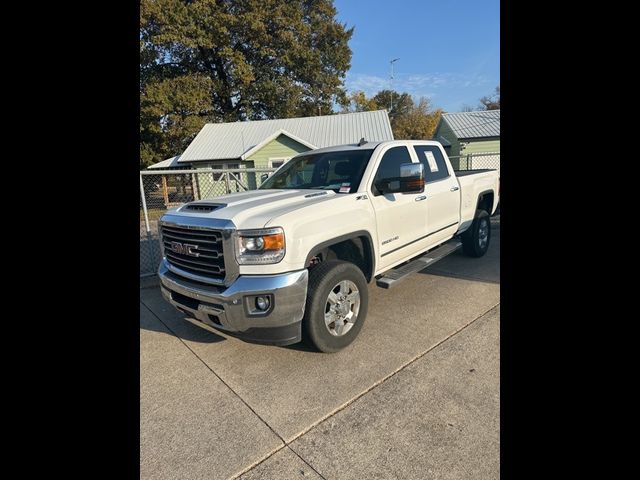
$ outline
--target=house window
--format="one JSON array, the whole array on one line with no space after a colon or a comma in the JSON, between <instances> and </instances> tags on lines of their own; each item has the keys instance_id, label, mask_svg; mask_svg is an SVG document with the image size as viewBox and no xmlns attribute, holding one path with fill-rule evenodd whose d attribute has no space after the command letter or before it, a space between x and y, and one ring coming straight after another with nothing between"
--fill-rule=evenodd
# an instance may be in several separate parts
<instances>
[{"instance_id":1,"label":"house window","mask_svg":"<svg viewBox=\"0 0 640 480\"><path fill-rule=\"evenodd\" d=\"M269 168L278 168L288 161L289 161L291 157L279 157L277 158L269 158Z\"/></svg>"},{"instance_id":2,"label":"house window","mask_svg":"<svg viewBox=\"0 0 640 480\"><path fill-rule=\"evenodd\" d=\"M216 170L238 169L241 168L240 163L231 163L223 162L225 163L219 162L221 163L214 163L207 165L210 168ZM213 176L214 181L218 181L222 179L222 173L215 172Z\"/></svg>"}]
</instances>

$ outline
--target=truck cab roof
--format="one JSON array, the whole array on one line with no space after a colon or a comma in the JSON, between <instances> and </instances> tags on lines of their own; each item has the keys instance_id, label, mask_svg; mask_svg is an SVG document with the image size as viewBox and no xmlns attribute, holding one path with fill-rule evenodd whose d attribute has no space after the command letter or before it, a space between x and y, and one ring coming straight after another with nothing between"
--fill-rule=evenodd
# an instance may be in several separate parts
<instances>
[{"instance_id":1,"label":"truck cab roof","mask_svg":"<svg viewBox=\"0 0 640 480\"><path fill-rule=\"evenodd\" d=\"M440 142L432 140L388 140L386 141L370 141L360 144L347 144L327 147L311 150L298 154L299 156L320 153L324 153L337 151L356 150L365 150L367 149L372 150L382 144L389 145L393 144L402 145L410 145L414 144L425 145L441 145Z\"/></svg>"}]
</instances>

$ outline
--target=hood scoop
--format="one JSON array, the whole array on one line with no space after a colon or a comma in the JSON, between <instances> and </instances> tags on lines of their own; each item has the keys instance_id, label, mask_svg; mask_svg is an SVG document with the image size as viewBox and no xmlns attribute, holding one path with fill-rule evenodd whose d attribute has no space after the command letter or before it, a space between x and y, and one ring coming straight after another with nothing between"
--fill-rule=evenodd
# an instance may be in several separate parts
<instances>
[{"instance_id":1,"label":"hood scoop","mask_svg":"<svg viewBox=\"0 0 640 480\"><path fill-rule=\"evenodd\" d=\"M226 206L226 204L204 203L193 203L183 206L179 211L188 211L202 213L208 213L224 207Z\"/></svg>"}]
</instances>

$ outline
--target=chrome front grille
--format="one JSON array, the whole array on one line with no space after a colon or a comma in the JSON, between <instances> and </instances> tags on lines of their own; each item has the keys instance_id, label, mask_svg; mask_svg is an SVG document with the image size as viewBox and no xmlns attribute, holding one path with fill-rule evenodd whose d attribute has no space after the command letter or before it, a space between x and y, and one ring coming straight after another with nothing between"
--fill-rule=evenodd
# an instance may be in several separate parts
<instances>
[{"instance_id":1,"label":"chrome front grille","mask_svg":"<svg viewBox=\"0 0 640 480\"><path fill-rule=\"evenodd\" d=\"M196 276L209 278L217 280L224 280L226 273L223 246L223 233L219 230L197 228L181 225L173 225L161 224L162 241L165 258L169 264L180 270Z\"/></svg>"}]
</instances>

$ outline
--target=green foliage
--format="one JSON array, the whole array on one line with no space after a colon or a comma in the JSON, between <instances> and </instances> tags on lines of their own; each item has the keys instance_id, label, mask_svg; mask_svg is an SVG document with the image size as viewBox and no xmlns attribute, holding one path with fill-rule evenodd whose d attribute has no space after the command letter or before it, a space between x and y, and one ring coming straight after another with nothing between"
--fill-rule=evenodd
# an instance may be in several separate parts
<instances>
[{"instance_id":1,"label":"green foliage","mask_svg":"<svg viewBox=\"0 0 640 480\"><path fill-rule=\"evenodd\" d=\"M393 108L389 114L391 126L395 139L431 139L436 128L442 113L442 109L434 109L426 97L421 97L416 105L410 94L388 90L382 90L371 98L367 98L364 92L360 91L353 92L342 105L344 112L359 112L385 109L389 111L393 94Z\"/></svg>"},{"instance_id":2,"label":"green foliage","mask_svg":"<svg viewBox=\"0 0 640 480\"><path fill-rule=\"evenodd\" d=\"M373 99L380 108L386 108L389 112L389 116L392 122L396 117L400 117L409 114L414 107L414 102L411 96L407 93L400 93L390 90L382 90L375 95ZM391 108L391 100L393 100L393 108Z\"/></svg>"},{"instance_id":3,"label":"green foliage","mask_svg":"<svg viewBox=\"0 0 640 480\"><path fill-rule=\"evenodd\" d=\"M344 77L350 66L351 51L347 44L354 30L335 20L336 11L331 0L141 0L140 36L141 166L162 160L182 152L205 123L316 115L320 107L323 113L331 111L332 101L345 102Z\"/></svg>"},{"instance_id":4,"label":"green foliage","mask_svg":"<svg viewBox=\"0 0 640 480\"><path fill-rule=\"evenodd\" d=\"M355 91L350 95L346 98L346 102L343 102L343 112L358 112L371 111L381 109L377 102L373 99L367 99L365 93L362 91Z\"/></svg>"},{"instance_id":5,"label":"green foliage","mask_svg":"<svg viewBox=\"0 0 640 480\"><path fill-rule=\"evenodd\" d=\"M417 105L412 106L410 110L404 115L399 115L392 124L395 139L431 139L439 122L442 113L442 109L433 109L429 101L426 97L421 97Z\"/></svg>"}]
</instances>

